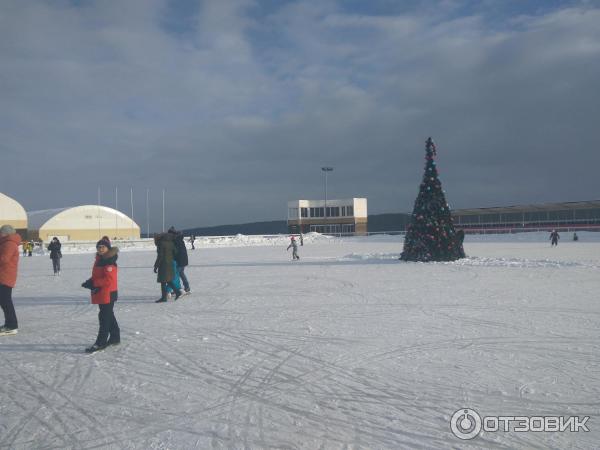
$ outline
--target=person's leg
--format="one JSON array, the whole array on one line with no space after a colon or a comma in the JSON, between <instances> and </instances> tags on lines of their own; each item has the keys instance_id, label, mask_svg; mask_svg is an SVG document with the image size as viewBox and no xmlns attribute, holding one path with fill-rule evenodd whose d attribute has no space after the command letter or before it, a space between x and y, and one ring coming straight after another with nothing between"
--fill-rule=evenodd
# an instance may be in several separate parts
<instances>
[{"instance_id":1,"label":"person's leg","mask_svg":"<svg viewBox=\"0 0 600 450\"><path fill-rule=\"evenodd\" d=\"M161 298L157 301L160 302L166 302L167 300L167 283L165 282L161 282Z\"/></svg>"},{"instance_id":2,"label":"person's leg","mask_svg":"<svg viewBox=\"0 0 600 450\"><path fill-rule=\"evenodd\" d=\"M173 281L170 281L166 283L166 284L171 287L171 288L176 295L175 296L175 300L177 300L183 294L182 290L175 285Z\"/></svg>"},{"instance_id":3,"label":"person's leg","mask_svg":"<svg viewBox=\"0 0 600 450\"><path fill-rule=\"evenodd\" d=\"M52 258L53 271L55 275L56 274L58 270L57 269L57 260L56 258Z\"/></svg>"},{"instance_id":4,"label":"person's leg","mask_svg":"<svg viewBox=\"0 0 600 450\"><path fill-rule=\"evenodd\" d=\"M106 347L111 324L112 304L110 303L108 304L99 304L99 312L98 316L99 320L99 330L95 345L102 347Z\"/></svg>"},{"instance_id":5,"label":"person's leg","mask_svg":"<svg viewBox=\"0 0 600 450\"><path fill-rule=\"evenodd\" d=\"M57 273L60 273L61 267L60 262L60 258L58 258L56 259L57 263Z\"/></svg>"},{"instance_id":6,"label":"person's leg","mask_svg":"<svg viewBox=\"0 0 600 450\"><path fill-rule=\"evenodd\" d=\"M114 314L114 301L111 301L110 308L110 315L111 323L109 332L110 336L108 340L108 344L114 345L120 343L120 329L118 323Z\"/></svg>"},{"instance_id":7,"label":"person's leg","mask_svg":"<svg viewBox=\"0 0 600 450\"><path fill-rule=\"evenodd\" d=\"M0 284L0 305L4 313L5 321L4 326L9 329L18 329L18 324L16 314L12 300L12 287Z\"/></svg>"},{"instance_id":8,"label":"person's leg","mask_svg":"<svg viewBox=\"0 0 600 450\"><path fill-rule=\"evenodd\" d=\"M184 270L185 270L185 267L179 267L178 269L180 278L183 283L184 289L187 292L191 291L190 290L190 288L188 280Z\"/></svg>"}]
</instances>

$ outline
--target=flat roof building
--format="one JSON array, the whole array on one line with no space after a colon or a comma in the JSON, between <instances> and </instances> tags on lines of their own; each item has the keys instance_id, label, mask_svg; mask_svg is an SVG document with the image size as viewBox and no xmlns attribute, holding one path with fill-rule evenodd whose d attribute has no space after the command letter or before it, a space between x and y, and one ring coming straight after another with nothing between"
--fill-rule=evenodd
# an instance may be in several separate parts
<instances>
[{"instance_id":1,"label":"flat roof building","mask_svg":"<svg viewBox=\"0 0 600 450\"><path fill-rule=\"evenodd\" d=\"M500 228L507 229L548 229L557 228L595 230L600 229L600 200L550 203L515 205L500 207L461 209L452 211L455 226L474 232Z\"/></svg>"},{"instance_id":2,"label":"flat roof building","mask_svg":"<svg viewBox=\"0 0 600 450\"><path fill-rule=\"evenodd\" d=\"M293 233L301 233L316 232L326 234L366 234L368 225L367 198L352 198L347 199L309 200L297 200L288 202L288 232Z\"/></svg>"},{"instance_id":3,"label":"flat roof building","mask_svg":"<svg viewBox=\"0 0 600 450\"><path fill-rule=\"evenodd\" d=\"M25 210L20 203L4 194L0 193L0 225L11 225L23 238L27 234L28 220Z\"/></svg>"},{"instance_id":4,"label":"flat roof building","mask_svg":"<svg viewBox=\"0 0 600 450\"><path fill-rule=\"evenodd\" d=\"M62 241L76 240L87 241L97 240L106 235L111 239L140 239L140 227L128 216L117 210L103 206L93 205L84 205L75 207L45 210L28 212L29 224L29 237L41 239L46 242L57 236Z\"/></svg>"}]
</instances>

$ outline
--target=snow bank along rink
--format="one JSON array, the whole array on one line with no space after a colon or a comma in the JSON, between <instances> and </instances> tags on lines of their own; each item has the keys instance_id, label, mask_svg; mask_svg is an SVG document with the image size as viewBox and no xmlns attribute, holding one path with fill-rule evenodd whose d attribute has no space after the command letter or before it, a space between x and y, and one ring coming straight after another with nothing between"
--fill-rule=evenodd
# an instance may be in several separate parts
<instances>
[{"instance_id":1,"label":"snow bank along rink","mask_svg":"<svg viewBox=\"0 0 600 450\"><path fill-rule=\"evenodd\" d=\"M600 243L597 235L579 232L580 242L568 241L572 234L562 233L558 248L551 248L546 233L528 235L467 237L465 249L470 258L451 263L410 263L398 261L403 237L335 238L308 236L299 250L300 261L292 262L287 237L258 243L201 244L190 256L187 272L194 293L175 302L155 304L160 292L152 270L155 254L152 248L121 252L119 260L119 300L115 308L122 335L122 345L90 356L82 351L95 340L98 326L97 307L89 304L89 292L79 286L90 275L94 252L64 254L61 277L54 277L48 256L21 258L18 285L13 294L20 327L18 336L0 337L0 449L49 448L158 448L326 448L425 448L598 448L600 437ZM481 416L590 416L587 433L485 433L470 441L460 441L450 432L450 416L462 407L475 409Z\"/></svg>"}]
</instances>

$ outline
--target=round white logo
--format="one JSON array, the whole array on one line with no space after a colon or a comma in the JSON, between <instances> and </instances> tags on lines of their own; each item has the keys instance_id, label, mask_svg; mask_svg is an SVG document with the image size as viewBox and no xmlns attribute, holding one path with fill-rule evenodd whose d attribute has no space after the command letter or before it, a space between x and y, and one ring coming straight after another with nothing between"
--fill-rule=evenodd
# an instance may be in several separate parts
<instances>
[{"instance_id":1,"label":"round white logo","mask_svg":"<svg viewBox=\"0 0 600 450\"><path fill-rule=\"evenodd\" d=\"M482 428L482 422L481 418L477 412L471 409L460 409L454 413L451 419L451 430L454 435L460 439L465 440L473 439L475 437L479 434Z\"/></svg>"}]
</instances>

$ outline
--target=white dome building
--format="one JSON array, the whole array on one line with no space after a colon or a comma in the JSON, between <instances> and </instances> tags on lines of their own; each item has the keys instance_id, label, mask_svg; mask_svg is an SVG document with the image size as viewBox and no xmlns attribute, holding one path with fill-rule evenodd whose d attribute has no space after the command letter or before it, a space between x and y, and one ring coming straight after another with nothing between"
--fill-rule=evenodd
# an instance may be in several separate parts
<instances>
[{"instance_id":1,"label":"white dome building","mask_svg":"<svg viewBox=\"0 0 600 450\"><path fill-rule=\"evenodd\" d=\"M28 222L27 215L24 208L15 200L1 193L0 194L0 226L7 224L12 226L23 236L25 236L27 232Z\"/></svg>"},{"instance_id":2,"label":"white dome building","mask_svg":"<svg viewBox=\"0 0 600 450\"><path fill-rule=\"evenodd\" d=\"M28 213L30 232L45 242L50 241L53 237L57 237L62 241L76 240L87 241L99 240L102 236L107 236L111 239L140 239L140 227L128 216L117 210L103 206L93 205L85 205L69 208L35 211Z\"/></svg>"}]
</instances>

